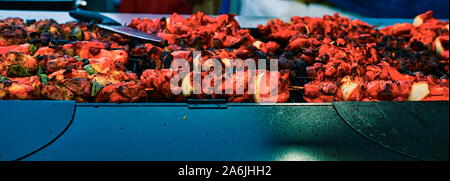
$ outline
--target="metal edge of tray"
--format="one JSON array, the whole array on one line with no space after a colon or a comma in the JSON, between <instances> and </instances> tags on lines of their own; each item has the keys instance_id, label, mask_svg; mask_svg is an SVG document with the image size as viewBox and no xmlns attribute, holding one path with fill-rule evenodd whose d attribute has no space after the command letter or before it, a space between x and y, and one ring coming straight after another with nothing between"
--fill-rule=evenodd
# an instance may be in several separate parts
<instances>
[{"instance_id":1,"label":"metal edge of tray","mask_svg":"<svg viewBox=\"0 0 450 181\"><path fill-rule=\"evenodd\" d=\"M78 107L160 107L188 107L190 103L76 103L77 108ZM334 104L330 103L223 103L229 106L234 107L255 106L331 106ZM203 104L207 104L209 103L205 103ZM214 104L216 103L211 103Z\"/></svg>"}]
</instances>

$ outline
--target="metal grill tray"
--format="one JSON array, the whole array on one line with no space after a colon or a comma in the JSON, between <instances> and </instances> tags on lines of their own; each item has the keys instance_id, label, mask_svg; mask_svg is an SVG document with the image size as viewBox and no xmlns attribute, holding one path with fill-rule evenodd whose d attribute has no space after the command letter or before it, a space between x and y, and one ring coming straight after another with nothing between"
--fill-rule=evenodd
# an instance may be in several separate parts
<instances>
[{"instance_id":1,"label":"metal grill tray","mask_svg":"<svg viewBox=\"0 0 450 181\"><path fill-rule=\"evenodd\" d=\"M183 160L234 160L375 160L448 160L448 116L448 102L343 102L316 104L302 103L274 104L210 104L192 105L186 103L172 104L147 103L143 104L79 104L69 101L0 101L1 116L0 125L0 160L94 160L98 161L111 160Z\"/></svg>"},{"instance_id":2,"label":"metal grill tray","mask_svg":"<svg viewBox=\"0 0 450 181\"><path fill-rule=\"evenodd\" d=\"M152 161L189 160L222 160L226 161L255 160L261 161L270 160L448 160L449 152L448 118L449 102L344 102L313 104L307 103L263 104L228 104L221 102L155 103L123 104L87 104L70 101L0 101L0 161L9 160L29 160L42 161L65 160L73 161L80 160L92 161L115 160L148 160ZM60 22L73 20L64 12L0 11L0 19L13 15L23 18L54 18ZM411 22L411 19L360 19L373 25L384 26L396 23ZM154 17L163 15L116 14L105 14L125 23L133 17ZM237 17L241 24L250 28L266 20L244 17Z\"/></svg>"}]
</instances>

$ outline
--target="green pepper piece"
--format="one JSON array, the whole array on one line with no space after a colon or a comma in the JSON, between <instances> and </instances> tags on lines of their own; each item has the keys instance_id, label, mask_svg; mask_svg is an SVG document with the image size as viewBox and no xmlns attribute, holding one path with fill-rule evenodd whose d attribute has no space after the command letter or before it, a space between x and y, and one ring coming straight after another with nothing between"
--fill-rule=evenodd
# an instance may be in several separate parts
<instances>
[{"instance_id":1,"label":"green pepper piece","mask_svg":"<svg viewBox=\"0 0 450 181\"><path fill-rule=\"evenodd\" d=\"M79 27L75 27L75 29L74 27L70 33L70 36L74 37L78 40L82 40L83 39L82 35L82 31Z\"/></svg>"},{"instance_id":2,"label":"green pepper piece","mask_svg":"<svg viewBox=\"0 0 450 181\"><path fill-rule=\"evenodd\" d=\"M94 80L93 79L91 86L91 96L93 97L97 95L101 90L104 86L96 81Z\"/></svg>"},{"instance_id":3,"label":"green pepper piece","mask_svg":"<svg viewBox=\"0 0 450 181\"><path fill-rule=\"evenodd\" d=\"M78 55L76 56L72 57L78 61L82 61L83 59L79 56Z\"/></svg>"},{"instance_id":4,"label":"green pepper piece","mask_svg":"<svg viewBox=\"0 0 450 181\"><path fill-rule=\"evenodd\" d=\"M96 73L95 69L93 68L92 67L90 64L87 65L82 68L90 75L92 75Z\"/></svg>"},{"instance_id":5,"label":"green pepper piece","mask_svg":"<svg viewBox=\"0 0 450 181\"><path fill-rule=\"evenodd\" d=\"M49 79L47 75L43 74L38 74L38 76L40 79L41 83L46 84L44 85L48 85L48 83Z\"/></svg>"},{"instance_id":6,"label":"green pepper piece","mask_svg":"<svg viewBox=\"0 0 450 181\"><path fill-rule=\"evenodd\" d=\"M5 81L3 80L7 80L7 77L2 75L0 75L0 82Z\"/></svg>"},{"instance_id":7,"label":"green pepper piece","mask_svg":"<svg viewBox=\"0 0 450 181\"><path fill-rule=\"evenodd\" d=\"M38 66L37 75L44 74L45 74L45 71L39 62Z\"/></svg>"},{"instance_id":8,"label":"green pepper piece","mask_svg":"<svg viewBox=\"0 0 450 181\"><path fill-rule=\"evenodd\" d=\"M37 50L38 49L35 45L31 44L29 48L29 51L32 53L30 54L34 54Z\"/></svg>"}]
</instances>

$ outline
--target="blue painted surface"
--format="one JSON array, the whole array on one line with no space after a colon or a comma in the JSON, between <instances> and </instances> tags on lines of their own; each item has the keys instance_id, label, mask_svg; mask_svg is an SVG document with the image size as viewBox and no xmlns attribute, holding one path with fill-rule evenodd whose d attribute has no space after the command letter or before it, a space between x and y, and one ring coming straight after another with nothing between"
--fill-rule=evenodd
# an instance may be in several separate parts
<instances>
[{"instance_id":1,"label":"blue painted surface","mask_svg":"<svg viewBox=\"0 0 450 181\"><path fill-rule=\"evenodd\" d=\"M23 160L67 160L108 161L112 160L129 161L141 160L158 161L188 161L193 160L197 161L232 160L236 161L247 160L384 160L409 160L409 158L388 150L365 138L346 125L336 113L332 105L313 105L293 106L287 105L265 106L254 106L232 105L225 109L189 109L187 105L152 105L146 104L133 106L129 105L110 105L102 107L97 107L93 105L77 107L76 116L71 126L64 135L47 148Z\"/></svg>"},{"instance_id":2,"label":"blue painted surface","mask_svg":"<svg viewBox=\"0 0 450 181\"><path fill-rule=\"evenodd\" d=\"M338 102L332 103L343 120L344 120L353 128L366 137L390 149L421 160L440 161L449 160L449 124L448 120L449 116L449 101L436 101L434 102Z\"/></svg>"},{"instance_id":3,"label":"blue painted surface","mask_svg":"<svg viewBox=\"0 0 450 181\"><path fill-rule=\"evenodd\" d=\"M421 0L379 0L375 1L367 0L326 0L335 6L351 12L358 13L362 15L370 17L387 18L412 18L419 14L423 13L429 10L433 10L435 17L440 18L448 18L449 10L449 0L429 0L425 1Z\"/></svg>"},{"instance_id":4,"label":"blue painted surface","mask_svg":"<svg viewBox=\"0 0 450 181\"><path fill-rule=\"evenodd\" d=\"M386 26L392 25L398 23L412 23L414 19L396 18L357 18L360 20L378 28L382 28ZM270 17L238 17L240 16L236 17L236 18L243 28L256 28L258 24L266 25L269 20L274 18ZM282 17L280 19L286 22L290 22L290 17ZM439 19L442 21L448 21L448 19Z\"/></svg>"},{"instance_id":5,"label":"blue painted surface","mask_svg":"<svg viewBox=\"0 0 450 181\"><path fill-rule=\"evenodd\" d=\"M18 159L41 148L56 138L69 124L74 114L75 107L75 103L71 101L0 101L0 161L13 160Z\"/></svg>"},{"instance_id":6,"label":"blue painted surface","mask_svg":"<svg viewBox=\"0 0 450 181\"><path fill-rule=\"evenodd\" d=\"M378 26L378 28L381 28L386 26L393 25L397 23L413 23L413 19L397 18L360 18L360 20L365 22L369 24L374 26ZM448 21L448 19L438 19L441 21Z\"/></svg>"},{"instance_id":7,"label":"blue painted surface","mask_svg":"<svg viewBox=\"0 0 450 181\"><path fill-rule=\"evenodd\" d=\"M231 4L230 0L222 0L221 6L219 12L219 14L228 14L230 10L230 2Z\"/></svg>"}]
</instances>

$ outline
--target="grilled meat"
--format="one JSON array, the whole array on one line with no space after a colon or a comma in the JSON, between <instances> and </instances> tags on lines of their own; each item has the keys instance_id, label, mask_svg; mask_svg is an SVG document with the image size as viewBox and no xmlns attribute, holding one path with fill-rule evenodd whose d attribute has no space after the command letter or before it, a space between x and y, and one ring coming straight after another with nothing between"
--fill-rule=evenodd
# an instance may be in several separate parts
<instances>
[{"instance_id":1,"label":"grilled meat","mask_svg":"<svg viewBox=\"0 0 450 181\"><path fill-rule=\"evenodd\" d=\"M210 48L227 48L238 47L242 45L250 45L254 42L254 38L250 34L250 30L242 29L234 18L234 15L221 15L214 18L199 12L187 18L175 13L168 18L154 19L155 20L147 19L142 19L136 18L132 20L129 26L145 32L157 34L164 39L170 44L176 44L182 47L192 47L205 49Z\"/></svg>"},{"instance_id":2,"label":"grilled meat","mask_svg":"<svg viewBox=\"0 0 450 181\"><path fill-rule=\"evenodd\" d=\"M135 42L114 33L101 30L92 23L71 22L60 24L53 20L27 21L17 18L8 18L0 20L0 99L32 99L75 100L79 102L145 102L149 100L161 102L180 102L189 98L204 99L225 99L229 102L287 102L290 98L289 86L294 85L304 86L304 101L311 102L353 101L432 101L441 100L448 101L448 76L448 65L448 21L443 22L435 19L430 11L416 17L413 23L396 24L379 30L361 21L341 17L337 14L325 16L321 18L303 17L292 17L288 23L277 19L271 20L265 25L259 25L257 30L259 39L254 38L247 29L242 29L232 15L208 16L200 12L188 17L175 14L167 18L149 19L134 18L128 26L150 33L156 34L166 40L163 47ZM170 84L172 79L180 74L169 67L184 67L184 65L173 65L174 60L185 59L192 68L194 50L201 52L200 62L204 68L200 74L201 80L211 80L207 84L210 88L197 91L192 72L178 81L178 95L173 95ZM267 65L270 59L278 59L278 71L261 70L258 74L252 72L241 60L259 60ZM222 74L213 76L215 80L222 80L221 84L215 85L209 76L214 69L208 66L214 64L210 59L218 60L223 67ZM270 90L274 91L276 86L270 83L270 75L274 75L278 81L277 89L278 95L269 95ZM226 85L226 80L230 80L232 87Z\"/></svg>"}]
</instances>

